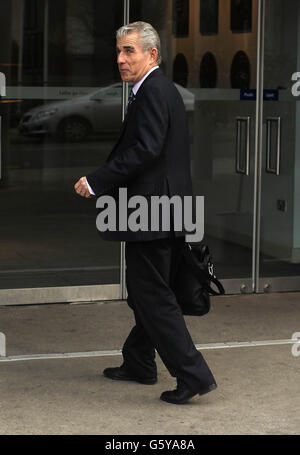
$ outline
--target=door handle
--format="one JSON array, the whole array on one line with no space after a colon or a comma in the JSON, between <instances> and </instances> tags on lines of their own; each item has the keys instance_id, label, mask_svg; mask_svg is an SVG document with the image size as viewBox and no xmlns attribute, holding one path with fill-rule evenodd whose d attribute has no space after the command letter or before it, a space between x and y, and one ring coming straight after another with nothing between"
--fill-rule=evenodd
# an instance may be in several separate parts
<instances>
[{"instance_id":1,"label":"door handle","mask_svg":"<svg viewBox=\"0 0 300 455\"><path fill-rule=\"evenodd\" d=\"M237 117L236 120L236 172L244 175L249 176L250 149L250 125L251 117ZM242 154L244 151L244 159L242 159Z\"/></svg>"},{"instance_id":2,"label":"door handle","mask_svg":"<svg viewBox=\"0 0 300 455\"><path fill-rule=\"evenodd\" d=\"M276 175L280 175L280 164L281 142L281 117L270 117L266 119L267 128L266 155L266 172L271 173ZM276 129L275 132L276 143L275 144L275 151L276 157L274 166L273 167L271 161L273 153L274 148L272 139L273 135L272 135L274 124Z\"/></svg>"}]
</instances>

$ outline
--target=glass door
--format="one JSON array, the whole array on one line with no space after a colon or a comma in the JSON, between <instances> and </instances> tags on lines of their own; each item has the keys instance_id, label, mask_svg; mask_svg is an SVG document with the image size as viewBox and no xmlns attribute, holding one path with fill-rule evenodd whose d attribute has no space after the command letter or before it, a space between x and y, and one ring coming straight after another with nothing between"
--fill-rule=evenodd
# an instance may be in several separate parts
<instances>
[{"instance_id":1,"label":"glass door","mask_svg":"<svg viewBox=\"0 0 300 455\"><path fill-rule=\"evenodd\" d=\"M205 235L204 240L210 247L217 273L228 293L253 292L252 273L254 160L256 113L257 26L258 18L258 0L243 1L219 0L170 0L163 2L159 0L130 0L130 21L141 20L151 23L158 31L162 41L163 69L168 77L175 82L185 104L189 123L193 182L195 194L205 196Z\"/></svg>"},{"instance_id":2,"label":"glass door","mask_svg":"<svg viewBox=\"0 0 300 455\"><path fill-rule=\"evenodd\" d=\"M300 290L300 82L300 0L265 0L264 76L263 131L262 162L260 256L259 270L260 276L259 291L270 291Z\"/></svg>"},{"instance_id":3,"label":"glass door","mask_svg":"<svg viewBox=\"0 0 300 455\"><path fill-rule=\"evenodd\" d=\"M195 110L192 149L194 182L196 193L205 196L205 241L210 246L218 277L222 279L227 293L253 292L252 281L253 208L255 130L256 124L256 81L257 59L257 28L258 6L257 1L244 1L206 2L200 1L200 25L194 57L199 69L199 87L194 89L195 99ZM219 15L216 22L217 10Z\"/></svg>"},{"instance_id":4,"label":"glass door","mask_svg":"<svg viewBox=\"0 0 300 455\"><path fill-rule=\"evenodd\" d=\"M123 1L97 2L93 0L6 0L0 2L0 24L2 40L0 46L0 71L6 77L6 97L0 100L1 132L0 229L0 303L30 303L48 301L88 300L98 298L119 298L120 268L120 243L101 241L96 228L96 215L95 198L85 199L78 197L73 188L78 179L100 166L109 154L122 121L122 87L115 59L115 31L123 22Z\"/></svg>"},{"instance_id":5,"label":"glass door","mask_svg":"<svg viewBox=\"0 0 300 455\"><path fill-rule=\"evenodd\" d=\"M0 157L0 303L6 303L11 290L24 294L32 292L28 302L34 302L32 291L45 290L44 301L67 301L72 299L119 298L120 275L124 279L124 250L118 243L101 241L95 226L95 200L81 200L73 191L74 182L103 163L111 149L122 120L122 97L124 106L127 90L121 83L115 59L115 30L125 21L143 20L151 23L158 30L162 42L163 70L176 85L183 98L189 123L194 193L205 197L205 241L210 247L218 276L223 282L227 293L300 290L300 104L300 0L165 0L132 0L101 2L90 0L3 0L0 5L0 26L3 39L0 48L0 94L4 94L2 84L6 81L6 96L0 99L1 142Z\"/></svg>"}]
</instances>

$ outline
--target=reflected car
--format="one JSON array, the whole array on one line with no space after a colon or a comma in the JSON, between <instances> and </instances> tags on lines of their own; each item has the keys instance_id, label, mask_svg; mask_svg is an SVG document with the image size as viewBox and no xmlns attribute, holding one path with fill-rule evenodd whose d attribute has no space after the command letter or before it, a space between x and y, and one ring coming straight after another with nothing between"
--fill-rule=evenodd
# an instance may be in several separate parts
<instances>
[{"instance_id":1,"label":"reflected car","mask_svg":"<svg viewBox=\"0 0 300 455\"><path fill-rule=\"evenodd\" d=\"M48 103L28 110L21 118L18 129L21 134L26 136L37 137L54 136L58 141L75 142L79 142L84 140L89 134L110 133L115 133L119 131L122 123L121 115L122 95L122 83L116 83L93 92L89 94L68 100ZM177 84L175 84L184 101L185 107L187 112L192 112L194 109L194 96L191 92Z\"/></svg>"}]
</instances>

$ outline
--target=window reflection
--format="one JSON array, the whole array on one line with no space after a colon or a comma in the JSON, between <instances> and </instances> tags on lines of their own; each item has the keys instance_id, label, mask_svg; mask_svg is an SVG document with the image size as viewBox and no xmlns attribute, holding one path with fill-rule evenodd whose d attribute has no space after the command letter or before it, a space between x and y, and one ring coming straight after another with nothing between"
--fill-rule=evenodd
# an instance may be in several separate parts
<instances>
[{"instance_id":1,"label":"window reflection","mask_svg":"<svg viewBox=\"0 0 300 455\"><path fill-rule=\"evenodd\" d=\"M176 37L185 37L189 35L189 0L173 0L173 32Z\"/></svg>"},{"instance_id":2,"label":"window reflection","mask_svg":"<svg viewBox=\"0 0 300 455\"><path fill-rule=\"evenodd\" d=\"M100 240L95 224L95 199L84 200L76 196L73 186L76 181L104 163L113 146L122 121L122 86L116 62L115 49L115 31L123 22L122 1L98 2L91 0L12 0L8 2L0 2L0 15L6 19L1 31L3 39L0 48L0 71L5 72L7 83L7 98L15 102L0 105L2 120L2 179L0 183L0 288L64 286L119 283L120 251L119 243L105 242Z\"/></svg>"},{"instance_id":3,"label":"window reflection","mask_svg":"<svg viewBox=\"0 0 300 455\"><path fill-rule=\"evenodd\" d=\"M203 57L200 66L200 87L203 88L215 88L217 85L217 65L216 60L213 54L209 52L207 52Z\"/></svg>"},{"instance_id":4,"label":"window reflection","mask_svg":"<svg viewBox=\"0 0 300 455\"><path fill-rule=\"evenodd\" d=\"M232 62L231 69L231 87L241 89L248 89L250 86L250 64L249 59L246 53L240 50L234 57Z\"/></svg>"},{"instance_id":5,"label":"window reflection","mask_svg":"<svg viewBox=\"0 0 300 455\"><path fill-rule=\"evenodd\" d=\"M188 82L188 66L187 61L184 55L182 54L177 54L174 61L173 66L173 81L183 86L184 87L186 87Z\"/></svg>"},{"instance_id":6,"label":"window reflection","mask_svg":"<svg viewBox=\"0 0 300 455\"><path fill-rule=\"evenodd\" d=\"M219 8L219 0L200 0L200 31L202 35L213 35L218 33Z\"/></svg>"},{"instance_id":7,"label":"window reflection","mask_svg":"<svg viewBox=\"0 0 300 455\"><path fill-rule=\"evenodd\" d=\"M121 115L122 83L117 83L92 92L85 96L74 98L64 101L43 104L25 112L20 121L19 126L19 132L23 135L29 137L44 137L48 136L67 142L79 142L84 140L90 135L110 132L115 133L119 131L121 124Z\"/></svg>"},{"instance_id":8,"label":"window reflection","mask_svg":"<svg viewBox=\"0 0 300 455\"><path fill-rule=\"evenodd\" d=\"M247 33L251 32L252 28L252 0L231 0L231 29L233 33Z\"/></svg>"}]
</instances>

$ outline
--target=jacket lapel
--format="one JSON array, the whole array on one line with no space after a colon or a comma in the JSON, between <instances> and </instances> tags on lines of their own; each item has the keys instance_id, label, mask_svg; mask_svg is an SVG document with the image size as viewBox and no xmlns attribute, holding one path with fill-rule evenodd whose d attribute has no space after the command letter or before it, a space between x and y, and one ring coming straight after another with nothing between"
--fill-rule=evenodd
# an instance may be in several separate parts
<instances>
[{"instance_id":1,"label":"jacket lapel","mask_svg":"<svg viewBox=\"0 0 300 455\"><path fill-rule=\"evenodd\" d=\"M159 68L150 73L150 74L145 80L140 87L135 97L135 99L129 109L126 116L125 117L123 122L118 136L115 144L113 148L106 161L109 161L111 158L118 145L121 140L126 129L127 124L132 113L134 109L134 105L137 101L141 93L145 83L147 83L152 77L157 76L163 74L162 70Z\"/></svg>"}]
</instances>

